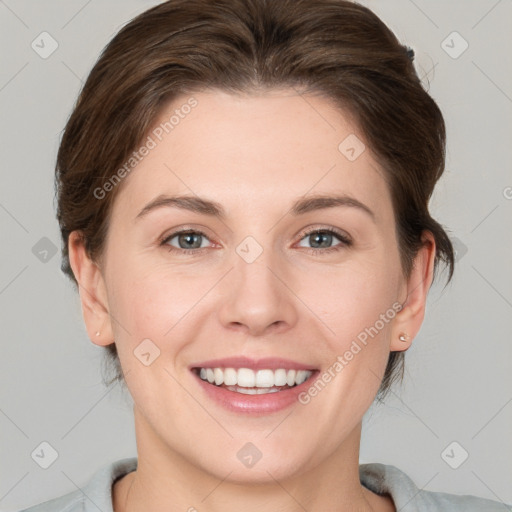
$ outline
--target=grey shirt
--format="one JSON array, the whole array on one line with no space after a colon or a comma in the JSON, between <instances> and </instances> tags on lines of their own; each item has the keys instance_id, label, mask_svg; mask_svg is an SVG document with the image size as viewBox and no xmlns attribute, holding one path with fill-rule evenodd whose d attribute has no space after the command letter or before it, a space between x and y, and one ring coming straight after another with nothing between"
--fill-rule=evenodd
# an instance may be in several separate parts
<instances>
[{"instance_id":1,"label":"grey shirt","mask_svg":"<svg viewBox=\"0 0 512 512\"><path fill-rule=\"evenodd\" d=\"M397 511L408 512L454 511L475 512L512 512L512 506L470 495L457 495L445 493L420 490L406 474L394 466L377 463L360 464L359 468L361 484L377 494L389 494L393 500ZM21 511L21 512L113 512L112 499L112 485L118 479L137 468L137 457L122 459L101 467L81 490L76 490L62 496Z\"/></svg>"}]
</instances>

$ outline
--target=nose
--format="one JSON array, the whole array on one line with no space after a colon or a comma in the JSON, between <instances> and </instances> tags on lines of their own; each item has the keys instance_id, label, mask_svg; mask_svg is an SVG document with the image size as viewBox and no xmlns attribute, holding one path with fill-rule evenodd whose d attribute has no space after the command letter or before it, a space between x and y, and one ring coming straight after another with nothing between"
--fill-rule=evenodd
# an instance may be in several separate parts
<instances>
[{"instance_id":1,"label":"nose","mask_svg":"<svg viewBox=\"0 0 512 512\"><path fill-rule=\"evenodd\" d=\"M289 274L271 256L269 251L264 251L253 263L248 263L237 256L234 260L234 267L223 284L222 302L218 311L219 319L224 327L242 331L253 336L263 336L271 333L275 334L290 329L297 322L298 314L297 308L299 301L293 294L293 284Z\"/></svg>"}]
</instances>

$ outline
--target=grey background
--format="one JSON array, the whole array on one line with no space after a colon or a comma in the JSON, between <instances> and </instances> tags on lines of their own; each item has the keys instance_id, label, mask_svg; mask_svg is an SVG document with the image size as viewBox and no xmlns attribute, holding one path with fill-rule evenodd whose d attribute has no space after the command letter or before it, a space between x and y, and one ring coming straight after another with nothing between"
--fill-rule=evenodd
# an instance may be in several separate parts
<instances>
[{"instance_id":1,"label":"grey background","mask_svg":"<svg viewBox=\"0 0 512 512\"><path fill-rule=\"evenodd\" d=\"M406 373L403 388L396 386L384 406L373 405L365 417L360 462L381 462L395 465L410 475L420 489L476 495L512 504L512 346L509 326L512 312L512 174L511 170L512 80L512 4L510 0L453 1L429 0L363 1L392 28L400 39L415 49L418 72L445 114L448 131L447 170L430 204L435 217L449 229L458 249L458 267L452 284L443 290L442 278L430 291L426 321L406 356ZM53 168L60 135L82 83L105 44L126 21L157 2L128 0L92 0L44 1L0 0L0 40L3 61L0 68L1 152L0 220L2 239L0 245L0 323L2 338L0 405L0 510L9 512L80 488L101 465L136 453L131 398L116 386L106 390L101 382L102 349L90 343L84 330L78 296L60 270L60 255L50 250L61 246L54 213ZM58 452L58 459L47 469L42 469L30 455L45 440ZM44 60L30 45L45 30L59 43L56 51ZM461 461L461 446L470 456L455 470L441 456L453 441L458 443L448 459L453 464ZM455 59L464 42L458 36L447 38L455 30L469 43L469 48Z\"/></svg>"}]
</instances>

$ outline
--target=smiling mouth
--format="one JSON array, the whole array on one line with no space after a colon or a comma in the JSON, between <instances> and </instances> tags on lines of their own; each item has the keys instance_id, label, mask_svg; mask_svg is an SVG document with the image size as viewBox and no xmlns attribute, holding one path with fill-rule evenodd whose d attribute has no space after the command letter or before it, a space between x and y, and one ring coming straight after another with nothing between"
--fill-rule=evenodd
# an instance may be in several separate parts
<instances>
[{"instance_id":1,"label":"smiling mouth","mask_svg":"<svg viewBox=\"0 0 512 512\"><path fill-rule=\"evenodd\" d=\"M310 370L278 369L266 369L254 370L247 368L226 368L216 367L214 368L194 368L193 371L200 379L214 386L221 387L234 392L253 395L273 393L287 390L298 386L310 379L314 372Z\"/></svg>"}]
</instances>

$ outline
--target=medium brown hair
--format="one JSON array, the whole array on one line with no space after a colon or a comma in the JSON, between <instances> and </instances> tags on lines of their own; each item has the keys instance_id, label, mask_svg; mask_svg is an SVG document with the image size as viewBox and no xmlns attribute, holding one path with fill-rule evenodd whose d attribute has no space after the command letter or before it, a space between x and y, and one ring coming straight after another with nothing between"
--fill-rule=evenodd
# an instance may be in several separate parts
<instances>
[{"instance_id":1,"label":"medium brown hair","mask_svg":"<svg viewBox=\"0 0 512 512\"><path fill-rule=\"evenodd\" d=\"M436 244L434 279L441 260L449 267L448 283L452 278L454 267L453 247L443 227L430 216L428 206L434 187L445 168L445 125L440 109L423 87L413 65L413 52L401 44L387 26L368 8L347 0L169 0L145 11L123 27L106 47L87 78L63 133L56 164L57 215L62 235L62 270L77 284L69 263L68 238L74 229L80 232L89 256L95 261L101 257L113 203L122 186L122 181L99 200L94 192L110 180L148 133L165 103L180 95L211 88L234 93L248 93L274 88L293 87L298 91L322 94L355 119L367 143L378 158L391 193L403 275L409 277L414 258L422 244L421 235L426 230L433 234ZM398 377L403 378L404 352L391 352L377 398L382 400ZM114 369L114 381L125 383L114 343L107 347L107 361Z\"/></svg>"}]
</instances>

